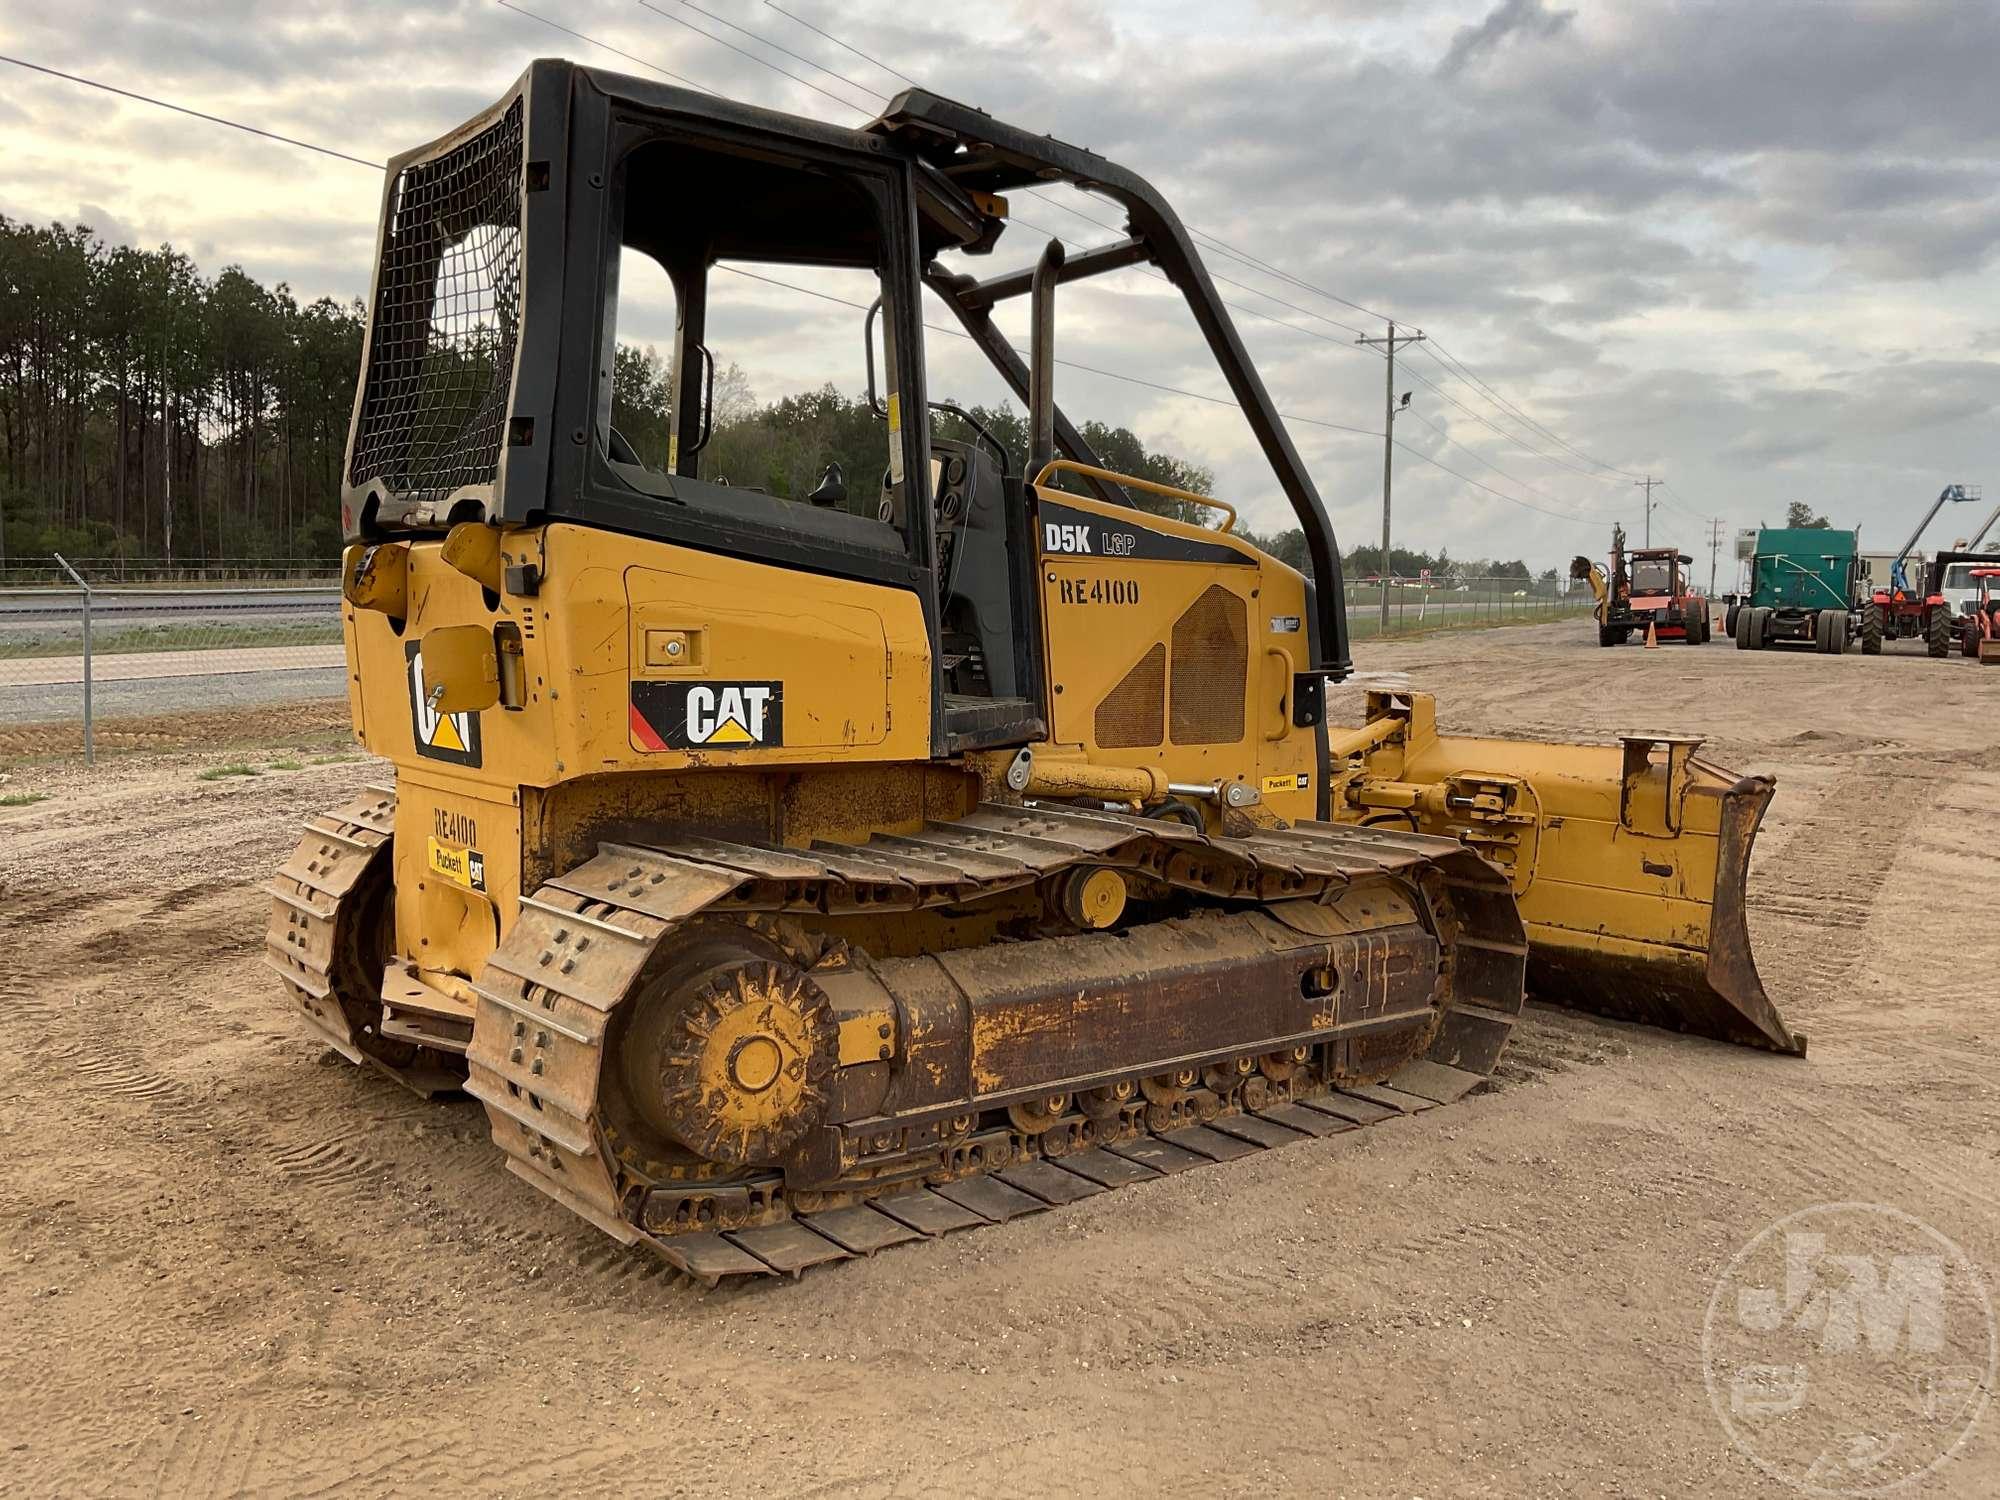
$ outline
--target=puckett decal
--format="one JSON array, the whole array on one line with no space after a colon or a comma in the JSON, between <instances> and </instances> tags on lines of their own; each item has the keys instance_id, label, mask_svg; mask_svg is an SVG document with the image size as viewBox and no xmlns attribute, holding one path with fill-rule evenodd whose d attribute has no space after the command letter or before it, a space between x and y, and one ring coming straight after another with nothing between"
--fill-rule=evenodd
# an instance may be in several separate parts
<instances>
[{"instance_id":1,"label":"puckett decal","mask_svg":"<svg viewBox=\"0 0 2000 1500\"><path fill-rule=\"evenodd\" d=\"M406 662L415 748L420 755L468 767L479 767L482 762L480 719L476 712L438 713L431 708L426 699L420 641L405 642Z\"/></svg>"},{"instance_id":2,"label":"puckett decal","mask_svg":"<svg viewBox=\"0 0 2000 1500\"><path fill-rule=\"evenodd\" d=\"M778 681L688 682L634 681L631 685L630 726L634 741L646 750L747 749L783 745L783 683Z\"/></svg>"},{"instance_id":3,"label":"puckett decal","mask_svg":"<svg viewBox=\"0 0 2000 1500\"><path fill-rule=\"evenodd\" d=\"M486 888L485 856L478 850L455 847L432 836L428 840L428 866L434 872L468 889L484 892Z\"/></svg>"}]
</instances>

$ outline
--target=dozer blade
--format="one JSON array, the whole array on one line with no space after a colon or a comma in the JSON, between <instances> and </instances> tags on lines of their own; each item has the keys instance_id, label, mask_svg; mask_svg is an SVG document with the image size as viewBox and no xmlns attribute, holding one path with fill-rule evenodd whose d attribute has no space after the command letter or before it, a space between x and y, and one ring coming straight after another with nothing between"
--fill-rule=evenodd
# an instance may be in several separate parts
<instances>
[{"instance_id":1,"label":"dozer blade","mask_svg":"<svg viewBox=\"0 0 2000 1500\"><path fill-rule=\"evenodd\" d=\"M1335 818L1373 823L1400 818L1422 832L1456 836L1508 872L1529 938L1528 983L1533 998L1625 1020L1803 1056L1808 1039L1788 1028L1765 992L1752 953L1746 918L1746 880L1751 848L1775 785L1768 777L1739 777L1697 757L1695 737L1632 733L1614 745L1555 744L1437 736L1431 700L1426 695L1370 693L1368 720L1360 730L1333 734Z\"/></svg>"}]
</instances>

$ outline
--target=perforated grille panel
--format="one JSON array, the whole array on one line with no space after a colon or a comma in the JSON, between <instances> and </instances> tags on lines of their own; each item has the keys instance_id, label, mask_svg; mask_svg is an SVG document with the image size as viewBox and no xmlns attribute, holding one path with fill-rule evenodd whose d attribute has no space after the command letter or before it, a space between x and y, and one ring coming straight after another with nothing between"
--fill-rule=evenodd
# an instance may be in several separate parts
<instances>
[{"instance_id":1,"label":"perforated grille panel","mask_svg":"<svg viewBox=\"0 0 2000 1500\"><path fill-rule=\"evenodd\" d=\"M1100 701L1095 714L1094 737L1098 746L1105 748L1153 747L1164 739L1166 687L1166 645L1156 643L1120 682Z\"/></svg>"},{"instance_id":2,"label":"perforated grille panel","mask_svg":"<svg viewBox=\"0 0 2000 1500\"><path fill-rule=\"evenodd\" d=\"M1220 585L1211 585L1177 621L1172 633L1170 724L1172 741L1181 745L1239 743L1244 729L1244 701L1248 668L1246 610L1244 600Z\"/></svg>"},{"instance_id":3,"label":"perforated grille panel","mask_svg":"<svg viewBox=\"0 0 2000 1500\"><path fill-rule=\"evenodd\" d=\"M349 478L356 485L379 479L401 495L441 496L461 486L494 482L506 415L520 310L523 105L518 98L501 119L443 156L404 168L393 190L372 323L372 341Z\"/></svg>"}]
</instances>

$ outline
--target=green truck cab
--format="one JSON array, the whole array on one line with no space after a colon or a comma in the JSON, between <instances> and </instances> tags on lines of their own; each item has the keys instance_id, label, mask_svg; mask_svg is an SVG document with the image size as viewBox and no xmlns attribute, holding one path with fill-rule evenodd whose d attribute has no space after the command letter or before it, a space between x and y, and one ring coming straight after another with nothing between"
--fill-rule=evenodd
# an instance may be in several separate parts
<instances>
[{"instance_id":1,"label":"green truck cab","mask_svg":"<svg viewBox=\"0 0 2000 1500\"><path fill-rule=\"evenodd\" d=\"M1730 609L1726 624L1739 649L1758 650L1778 645L1803 646L1829 654L1843 654L1856 631L1863 584L1856 531L1825 528L1760 528L1749 564L1749 589Z\"/></svg>"}]
</instances>

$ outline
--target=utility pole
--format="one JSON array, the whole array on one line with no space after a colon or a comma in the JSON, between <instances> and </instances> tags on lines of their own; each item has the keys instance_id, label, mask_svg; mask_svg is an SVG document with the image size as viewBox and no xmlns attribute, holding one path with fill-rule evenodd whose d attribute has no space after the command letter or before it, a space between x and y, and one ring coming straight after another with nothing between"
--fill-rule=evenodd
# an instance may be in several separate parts
<instances>
[{"instance_id":1,"label":"utility pole","mask_svg":"<svg viewBox=\"0 0 2000 1500\"><path fill-rule=\"evenodd\" d=\"M1365 346L1382 345L1386 354L1383 507L1381 556L1379 572L1381 582L1380 625L1385 632L1389 624L1389 586L1391 535L1391 500L1393 447L1393 423L1398 410L1394 386L1395 351L1399 345L1423 341L1427 336L1421 332L1397 335L1395 322L1390 320L1386 337L1358 337L1357 342ZM1406 392L1402 404L1407 405L1410 396Z\"/></svg>"},{"instance_id":2,"label":"utility pole","mask_svg":"<svg viewBox=\"0 0 2000 1500\"><path fill-rule=\"evenodd\" d=\"M1644 546L1650 550L1650 518L1654 503L1651 494L1653 488L1666 482L1648 476L1640 480L1633 481L1635 487L1643 487L1646 491Z\"/></svg>"},{"instance_id":3,"label":"utility pole","mask_svg":"<svg viewBox=\"0 0 2000 1500\"><path fill-rule=\"evenodd\" d=\"M1711 551L1711 570L1708 597L1712 600L1715 596L1715 587L1721 528L1721 517L1712 518Z\"/></svg>"},{"instance_id":4,"label":"utility pole","mask_svg":"<svg viewBox=\"0 0 2000 1500\"><path fill-rule=\"evenodd\" d=\"M167 341L163 334L162 351L161 427L163 458L163 528L164 558L170 570L173 563L173 514L172 469L174 454Z\"/></svg>"}]
</instances>

